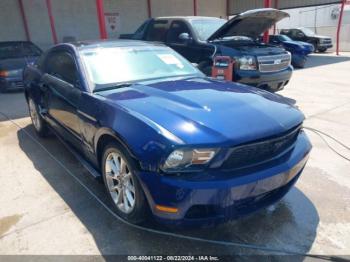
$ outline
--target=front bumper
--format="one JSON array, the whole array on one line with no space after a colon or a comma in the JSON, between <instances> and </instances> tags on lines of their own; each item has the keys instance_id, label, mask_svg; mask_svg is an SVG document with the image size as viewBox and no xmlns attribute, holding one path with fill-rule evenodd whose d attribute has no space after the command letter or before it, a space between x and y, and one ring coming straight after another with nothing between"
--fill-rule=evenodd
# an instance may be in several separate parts
<instances>
[{"instance_id":1,"label":"front bumper","mask_svg":"<svg viewBox=\"0 0 350 262\"><path fill-rule=\"evenodd\" d=\"M293 68L290 66L282 71L272 72L261 72L257 70L252 71L244 70L236 70L234 73L234 81L252 86L274 92L278 91L283 89L285 85L287 85L292 75Z\"/></svg>"},{"instance_id":2,"label":"front bumper","mask_svg":"<svg viewBox=\"0 0 350 262\"><path fill-rule=\"evenodd\" d=\"M233 219L252 212L276 202L286 194L296 181L301 173L306 163L311 148L311 144L305 134L301 132L294 146L290 151L285 153L277 159L272 160L259 167L250 168L248 173L242 175L237 171L228 172L216 171L201 174L206 179L198 180L190 180L183 177L179 177L163 176L156 173L148 172L140 172L139 177L153 214L158 221L163 223L177 225L198 225L218 223ZM178 208L177 213L168 213L159 211L154 207L158 205Z\"/></svg>"},{"instance_id":3,"label":"front bumper","mask_svg":"<svg viewBox=\"0 0 350 262\"><path fill-rule=\"evenodd\" d=\"M327 48L328 49L333 47L333 44L325 43L319 43L318 46L318 48Z\"/></svg>"},{"instance_id":4,"label":"front bumper","mask_svg":"<svg viewBox=\"0 0 350 262\"><path fill-rule=\"evenodd\" d=\"M13 89L21 89L24 87L22 77L8 77L4 78L0 77L0 87L1 91L3 91Z\"/></svg>"}]
</instances>

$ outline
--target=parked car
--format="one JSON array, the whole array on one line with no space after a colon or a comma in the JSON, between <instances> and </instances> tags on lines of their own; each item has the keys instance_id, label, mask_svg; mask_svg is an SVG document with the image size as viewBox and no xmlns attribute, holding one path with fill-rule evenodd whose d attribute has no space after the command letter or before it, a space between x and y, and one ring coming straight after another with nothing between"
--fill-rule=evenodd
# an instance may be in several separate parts
<instances>
[{"instance_id":1,"label":"parked car","mask_svg":"<svg viewBox=\"0 0 350 262\"><path fill-rule=\"evenodd\" d=\"M234 70L234 81L254 86L271 91L277 91L282 89L288 83L292 73L292 68L290 65L290 54L282 48L264 44L258 41L260 35L275 23L290 15L287 13L274 9L267 8L248 11L236 16L228 21L223 19L211 17L161 17L148 20L140 26L131 38L132 39L161 42L172 48L193 63L198 64L198 68L207 75L211 75L211 70L214 56L229 56L235 59L236 62ZM122 35L122 38L130 37L130 35Z\"/></svg>"},{"instance_id":2,"label":"parked car","mask_svg":"<svg viewBox=\"0 0 350 262\"><path fill-rule=\"evenodd\" d=\"M238 217L274 203L283 197L298 179L305 165L312 146L302 128L304 116L297 108L289 104L281 96L240 84L208 78L184 58L166 46L138 41L115 41L85 42L70 44L61 44L48 50L37 64L29 66L24 72L25 94L34 127L40 136L45 136L50 128L79 158L97 176L102 176L108 193L118 215L134 223L142 222L148 209L159 222L187 225L197 225L203 223L215 223Z\"/></svg>"},{"instance_id":3,"label":"parked car","mask_svg":"<svg viewBox=\"0 0 350 262\"><path fill-rule=\"evenodd\" d=\"M273 45L281 46L282 47L291 53L292 57L292 61L291 62L294 67L303 68L305 65L307 58L307 57L310 53L314 52L314 49L313 45L305 42L297 41L292 40L292 39L285 35L270 35L269 38L269 43Z\"/></svg>"},{"instance_id":4,"label":"parked car","mask_svg":"<svg viewBox=\"0 0 350 262\"><path fill-rule=\"evenodd\" d=\"M333 47L332 40L330 37L317 35L310 29L301 27L302 28L290 29L281 29L280 34L286 35L292 39L296 41L301 41L309 43L313 45L315 51L324 52L328 49Z\"/></svg>"},{"instance_id":5,"label":"parked car","mask_svg":"<svg viewBox=\"0 0 350 262\"><path fill-rule=\"evenodd\" d=\"M11 41L7 42L0 42L0 92L15 88L23 88L22 80L22 76L23 68L27 65L34 62L42 53L41 49L32 43L25 41Z\"/></svg>"}]
</instances>

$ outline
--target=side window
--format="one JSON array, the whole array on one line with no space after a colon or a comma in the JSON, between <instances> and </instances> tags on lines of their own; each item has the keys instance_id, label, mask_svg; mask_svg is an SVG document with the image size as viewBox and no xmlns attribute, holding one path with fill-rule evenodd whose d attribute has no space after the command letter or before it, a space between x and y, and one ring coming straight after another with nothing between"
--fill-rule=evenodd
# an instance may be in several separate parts
<instances>
[{"instance_id":1,"label":"side window","mask_svg":"<svg viewBox=\"0 0 350 262\"><path fill-rule=\"evenodd\" d=\"M281 34L285 34L286 35L291 36L291 30L281 30Z\"/></svg>"},{"instance_id":2,"label":"side window","mask_svg":"<svg viewBox=\"0 0 350 262\"><path fill-rule=\"evenodd\" d=\"M167 40L168 43L184 43L184 40L179 37L182 33L187 33L191 38L191 32L189 28L185 22L181 21L174 21L171 25L168 35Z\"/></svg>"},{"instance_id":3,"label":"side window","mask_svg":"<svg viewBox=\"0 0 350 262\"><path fill-rule=\"evenodd\" d=\"M296 32L296 36L300 38L302 38L306 35L300 30L295 30Z\"/></svg>"},{"instance_id":4,"label":"side window","mask_svg":"<svg viewBox=\"0 0 350 262\"><path fill-rule=\"evenodd\" d=\"M72 56L69 54L65 52L54 52L56 53L49 54L49 56L46 62L46 71L47 73L56 77L71 84L76 85L78 81L78 73L76 65L74 60Z\"/></svg>"},{"instance_id":5,"label":"side window","mask_svg":"<svg viewBox=\"0 0 350 262\"><path fill-rule=\"evenodd\" d=\"M152 25L150 27L147 33L146 38L145 40L152 41L154 41L165 42L167 33L169 26L169 24L167 20L156 20L158 21L154 21Z\"/></svg>"},{"instance_id":6,"label":"side window","mask_svg":"<svg viewBox=\"0 0 350 262\"><path fill-rule=\"evenodd\" d=\"M134 33L136 35L142 34L143 32L144 30L145 32L146 27L149 22L149 19L147 20L138 28L137 29Z\"/></svg>"},{"instance_id":7,"label":"side window","mask_svg":"<svg viewBox=\"0 0 350 262\"><path fill-rule=\"evenodd\" d=\"M279 41L278 42L279 39L275 36L270 36L269 41L271 43L278 43Z\"/></svg>"},{"instance_id":8,"label":"side window","mask_svg":"<svg viewBox=\"0 0 350 262\"><path fill-rule=\"evenodd\" d=\"M299 38L303 36L303 33L299 30L294 30L296 29L292 30L291 31L291 37L294 38Z\"/></svg>"},{"instance_id":9,"label":"side window","mask_svg":"<svg viewBox=\"0 0 350 262\"><path fill-rule=\"evenodd\" d=\"M40 49L33 44L31 43L23 43L22 47L23 49L23 53L27 56L40 56L42 52Z\"/></svg>"}]
</instances>

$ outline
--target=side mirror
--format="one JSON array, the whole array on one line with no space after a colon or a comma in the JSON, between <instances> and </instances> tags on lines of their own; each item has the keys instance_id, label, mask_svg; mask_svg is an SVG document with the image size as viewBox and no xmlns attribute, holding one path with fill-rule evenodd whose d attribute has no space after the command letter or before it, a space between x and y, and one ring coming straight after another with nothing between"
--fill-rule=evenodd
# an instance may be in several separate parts
<instances>
[{"instance_id":1,"label":"side mirror","mask_svg":"<svg viewBox=\"0 0 350 262\"><path fill-rule=\"evenodd\" d=\"M304 34L300 32L298 32L297 35L297 37L301 38L304 37Z\"/></svg>"},{"instance_id":2,"label":"side mirror","mask_svg":"<svg viewBox=\"0 0 350 262\"><path fill-rule=\"evenodd\" d=\"M183 40L185 42L190 42L192 39L188 33L182 33L179 35L179 39Z\"/></svg>"}]
</instances>

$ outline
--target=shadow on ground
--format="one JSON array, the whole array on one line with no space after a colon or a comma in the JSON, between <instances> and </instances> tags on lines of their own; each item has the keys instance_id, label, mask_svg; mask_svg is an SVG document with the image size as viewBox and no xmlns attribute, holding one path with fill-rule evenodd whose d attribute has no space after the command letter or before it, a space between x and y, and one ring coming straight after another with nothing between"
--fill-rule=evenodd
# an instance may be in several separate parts
<instances>
[{"instance_id":1,"label":"shadow on ground","mask_svg":"<svg viewBox=\"0 0 350 262\"><path fill-rule=\"evenodd\" d=\"M102 255L119 254L137 254L141 255L168 254L179 255L190 254L231 255L254 254L267 254L263 252L248 248L216 245L170 237L152 233L133 228L119 221L114 217L99 203L45 151L28 136L27 132L31 134L73 174L81 180L85 186L91 190L102 202L111 207L105 193L103 184L89 176L87 172L55 137L44 139L37 138L31 125L17 131L17 135L20 147L32 162L35 168L60 196L93 237ZM258 245L271 248L288 250L296 252L304 253L309 251L316 236L316 231L319 221L319 217L314 205L301 191L294 187L283 200L272 208L264 209L250 216L211 228L200 228L188 230L167 229L152 222L147 222L145 226L198 237L223 241L229 241L246 244Z\"/></svg>"},{"instance_id":2,"label":"shadow on ground","mask_svg":"<svg viewBox=\"0 0 350 262\"><path fill-rule=\"evenodd\" d=\"M307 62L306 63L305 68L310 68L327 65L345 62L350 60L350 57L346 56L339 56L331 54L327 55L311 54L313 55L308 56ZM303 69L299 69L297 70L301 70Z\"/></svg>"}]
</instances>

